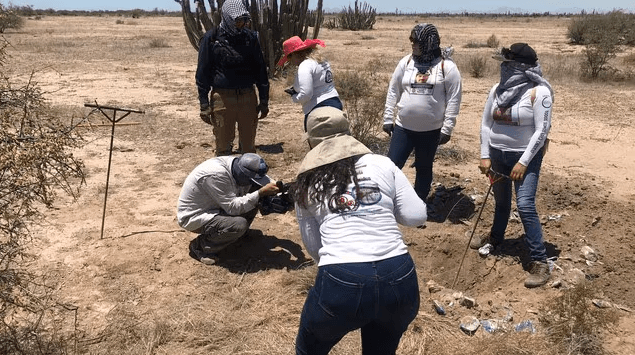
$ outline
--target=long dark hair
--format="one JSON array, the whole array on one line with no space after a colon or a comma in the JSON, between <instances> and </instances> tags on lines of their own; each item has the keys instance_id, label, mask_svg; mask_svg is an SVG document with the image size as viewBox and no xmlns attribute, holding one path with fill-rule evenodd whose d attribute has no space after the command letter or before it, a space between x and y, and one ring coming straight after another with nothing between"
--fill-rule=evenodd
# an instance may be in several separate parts
<instances>
[{"instance_id":1,"label":"long dark hair","mask_svg":"<svg viewBox=\"0 0 635 355\"><path fill-rule=\"evenodd\" d=\"M328 203L329 198L334 194L343 194L352 179L355 186L355 190L359 191L359 185L355 165L360 156L355 156L336 161L332 163L309 170L298 175L296 182L291 188L294 199L299 206L306 209L309 202Z\"/></svg>"}]
</instances>

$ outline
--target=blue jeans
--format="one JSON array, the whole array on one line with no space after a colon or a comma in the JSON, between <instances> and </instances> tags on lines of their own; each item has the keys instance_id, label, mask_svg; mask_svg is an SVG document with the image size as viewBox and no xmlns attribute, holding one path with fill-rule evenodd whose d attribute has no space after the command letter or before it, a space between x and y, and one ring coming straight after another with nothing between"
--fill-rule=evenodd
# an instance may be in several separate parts
<instances>
[{"instance_id":1,"label":"blue jeans","mask_svg":"<svg viewBox=\"0 0 635 355\"><path fill-rule=\"evenodd\" d=\"M530 252L531 261L546 261L547 257L546 250L543 240L542 228L536 208L535 199L543 156L543 148L541 148L530 162L523 179L513 182L514 189L516 194L516 204L525 232L525 240ZM495 208L494 219L491 231L492 244L498 244L503 241L511 210L512 188L512 182L508 179L502 179L494 184L492 188L495 199ZM503 151L490 147L490 155L493 171L507 175L510 174L514 166L522 156L522 152Z\"/></svg>"},{"instance_id":2,"label":"blue jeans","mask_svg":"<svg viewBox=\"0 0 635 355\"><path fill-rule=\"evenodd\" d=\"M415 165L416 173L414 186L414 190L421 199L425 202L429 193L433 177L433 163L437 148L441 129L430 131L418 132L405 129L401 126L395 125L388 153L388 157L392 160L395 165L401 169L404 165L413 149L415 153Z\"/></svg>"},{"instance_id":3,"label":"blue jeans","mask_svg":"<svg viewBox=\"0 0 635 355\"><path fill-rule=\"evenodd\" d=\"M319 107L326 107L324 106L332 107L336 108L340 110L343 110L343 106L341 100L337 97L333 97L327 99L320 102L314 107L313 107L311 111ZM304 124L304 130L306 133L307 129L307 122L308 116L310 112L306 114L305 113Z\"/></svg>"},{"instance_id":4,"label":"blue jeans","mask_svg":"<svg viewBox=\"0 0 635 355\"><path fill-rule=\"evenodd\" d=\"M303 308L296 343L296 355L317 355L328 354L332 347L348 333L361 327L362 351L364 355L395 354L401 337L418 313L420 298L415 265L409 254L406 254L375 262L353 263L327 265L319 267L315 284L310 290Z\"/></svg>"}]
</instances>

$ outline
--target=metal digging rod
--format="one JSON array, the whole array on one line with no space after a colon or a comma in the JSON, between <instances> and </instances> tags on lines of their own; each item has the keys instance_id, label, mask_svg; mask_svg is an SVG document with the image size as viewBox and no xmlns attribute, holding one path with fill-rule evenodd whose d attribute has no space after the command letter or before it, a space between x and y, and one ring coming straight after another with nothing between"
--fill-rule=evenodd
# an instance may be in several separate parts
<instances>
[{"instance_id":1,"label":"metal digging rod","mask_svg":"<svg viewBox=\"0 0 635 355\"><path fill-rule=\"evenodd\" d=\"M120 121L127 117L130 113L134 113L145 114L145 111L140 110L130 109L108 106L100 105L95 102L95 104L84 103L84 106L96 109L100 111L112 124L111 129L111 134L108 165L105 192L105 196L104 200L103 209L100 239L103 239L105 220L106 207L108 195L109 179L111 167L112 155L114 138L115 128L115 124ZM112 117L111 117L104 112L104 110L113 110ZM119 118L116 118L118 110L119 111L126 113Z\"/></svg>"},{"instance_id":2,"label":"metal digging rod","mask_svg":"<svg viewBox=\"0 0 635 355\"><path fill-rule=\"evenodd\" d=\"M489 195L490 195L493 185L497 182L506 177L505 175L500 174L490 170L488 177L490 173L495 176L500 176L496 179L490 178L490 184L481 207L477 218L474 224L470 237L468 241L458 269L451 287L453 289L456 283L461 269L466 255L469 249L470 244L476 229L482 213L486 204Z\"/></svg>"}]
</instances>

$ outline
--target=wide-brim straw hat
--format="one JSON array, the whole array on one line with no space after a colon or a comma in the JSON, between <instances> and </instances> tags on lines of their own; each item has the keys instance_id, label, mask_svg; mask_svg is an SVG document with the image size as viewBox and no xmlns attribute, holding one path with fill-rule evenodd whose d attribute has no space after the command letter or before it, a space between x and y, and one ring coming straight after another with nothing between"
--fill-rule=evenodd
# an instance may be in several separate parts
<instances>
[{"instance_id":1,"label":"wide-brim straw hat","mask_svg":"<svg viewBox=\"0 0 635 355\"><path fill-rule=\"evenodd\" d=\"M335 162L339 160L354 156L372 153L366 146L350 135L349 124L345 114L341 110L331 107L321 107L313 110L309 115L307 119L307 132L305 136L312 148L307 154L299 167L298 174Z\"/></svg>"},{"instance_id":2,"label":"wide-brim straw hat","mask_svg":"<svg viewBox=\"0 0 635 355\"><path fill-rule=\"evenodd\" d=\"M303 50L309 48L314 48L318 45L325 47L324 41L317 39L309 39L302 41L300 37L294 36L283 42L283 49L284 55L277 64L278 66L282 66L288 61L288 57L291 53Z\"/></svg>"}]
</instances>

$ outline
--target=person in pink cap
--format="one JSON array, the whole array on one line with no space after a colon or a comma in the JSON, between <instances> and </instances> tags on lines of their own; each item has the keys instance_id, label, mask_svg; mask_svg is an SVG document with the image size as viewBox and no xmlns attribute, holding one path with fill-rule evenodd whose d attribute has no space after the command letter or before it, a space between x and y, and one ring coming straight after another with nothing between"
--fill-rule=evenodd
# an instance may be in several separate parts
<instances>
[{"instance_id":1,"label":"person in pink cap","mask_svg":"<svg viewBox=\"0 0 635 355\"><path fill-rule=\"evenodd\" d=\"M334 85L333 76L329 62L321 57L316 52L318 45L325 47L324 41L317 39L307 39L303 41L300 37L294 36L284 41L283 46L284 55L277 64L281 66L288 62L293 65L298 67L293 86L284 91L290 94L293 102L302 104L304 116L304 129L306 132L306 123L308 115L314 108L328 106L343 110L343 106L338 93Z\"/></svg>"}]
</instances>

